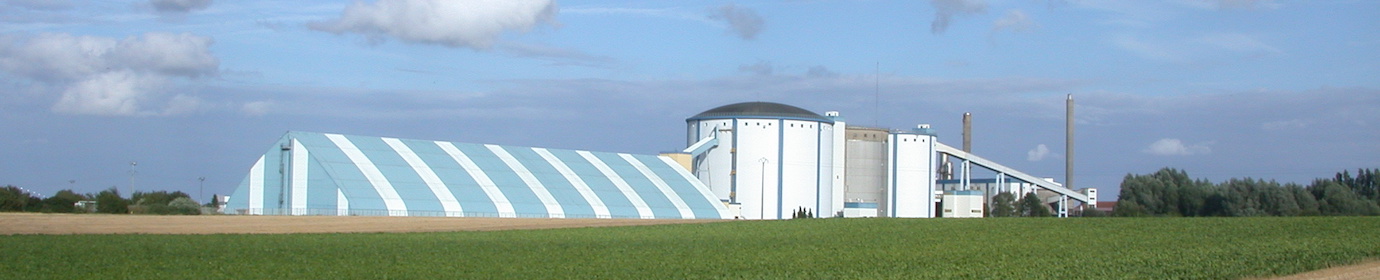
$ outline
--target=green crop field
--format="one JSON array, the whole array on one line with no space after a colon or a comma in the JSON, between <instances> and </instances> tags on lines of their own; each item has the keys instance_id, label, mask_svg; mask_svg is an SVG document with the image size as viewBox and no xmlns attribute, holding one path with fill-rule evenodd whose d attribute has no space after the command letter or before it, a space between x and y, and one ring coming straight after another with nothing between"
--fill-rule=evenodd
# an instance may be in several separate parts
<instances>
[{"instance_id":1,"label":"green crop field","mask_svg":"<svg viewBox=\"0 0 1380 280\"><path fill-rule=\"evenodd\" d=\"M1164 279L1175 278L1220 279L1289 274L1380 258L1380 217L1308 217L1304 218L1267 218L899 219L824 219L736 222L653 226L476 232L378 234L188 235L34 235L0 236L0 279L76 278L183 279L383 279L593 278L616 279L744 278L806 279L825 278L910 279L933 278L1015 279Z\"/></svg>"}]
</instances>

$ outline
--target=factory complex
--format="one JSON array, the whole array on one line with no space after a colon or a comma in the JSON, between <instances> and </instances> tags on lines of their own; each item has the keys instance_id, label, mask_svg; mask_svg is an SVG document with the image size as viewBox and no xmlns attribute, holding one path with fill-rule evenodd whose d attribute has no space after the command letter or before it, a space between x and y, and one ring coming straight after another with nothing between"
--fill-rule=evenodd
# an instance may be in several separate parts
<instances>
[{"instance_id":1,"label":"factory complex","mask_svg":"<svg viewBox=\"0 0 1380 280\"><path fill-rule=\"evenodd\" d=\"M1005 191L1020 196L1034 192L1061 217L1074 214L1096 203L1096 189L1071 190L1047 178L1033 176L938 142L934 130L925 124L903 130L849 126L838 112L817 113L789 105L767 102L744 102L717 107L687 118L685 150L657 155L628 154L289 131L253 164L244 180L225 202L224 214L265 215L349 215L404 216L684 219L790 219L804 212L816 217L983 217L992 196ZM991 171L995 178L971 178L974 166Z\"/></svg>"}]
</instances>

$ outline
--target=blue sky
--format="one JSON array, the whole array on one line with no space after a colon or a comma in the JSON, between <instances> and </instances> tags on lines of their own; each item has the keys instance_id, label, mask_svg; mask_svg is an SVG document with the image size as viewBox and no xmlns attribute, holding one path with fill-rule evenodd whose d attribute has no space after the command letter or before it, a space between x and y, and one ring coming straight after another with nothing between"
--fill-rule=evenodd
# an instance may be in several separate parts
<instances>
[{"instance_id":1,"label":"blue sky","mask_svg":"<svg viewBox=\"0 0 1380 280\"><path fill-rule=\"evenodd\" d=\"M0 133L0 184L18 185L48 196L62 188L92 193L115 185L127 191L131 161L136 161L135 188L198 192L198 177L205 177L205 195L231 192L255 160L283 133L293 130L650 154L684 147L684 118L723 104L757 100L786 103L817 111L840 111L852 124L900 128L932 123L946 144L960 145L962 113L974 113L975 153L1033 174L1063 180L1063 105L1065 93L1077 97L1077 185L1104 189L1102 200L1114 200L1121 177L1171 166L1214 181L1241 176L1302 183L1345 169L1376 168L1380 161L1380 29L1380 2L1227 0L992 1L972 0L896 1L476 1L469 0L269 1L155 0L132 1L0 0Z\"/></svg>"}]
</instances>

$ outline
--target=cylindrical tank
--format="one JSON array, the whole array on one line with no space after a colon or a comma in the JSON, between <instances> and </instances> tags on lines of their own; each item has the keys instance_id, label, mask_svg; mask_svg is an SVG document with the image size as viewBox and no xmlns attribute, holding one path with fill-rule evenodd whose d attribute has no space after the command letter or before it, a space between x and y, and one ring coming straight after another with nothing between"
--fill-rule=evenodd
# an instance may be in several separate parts
<instances>
[{"instance_id":1,"label":"cylindrical tank","mask_svg":"<svg viewBox=\"0 0 1380 280\"><path fill-rule=\"evenodd\" d=\"M817 216L831 216L841 209L834 209L834 169L835 129L833 120L807 110L784 104L765 102L747 102L721 106L687 118L688 146L710 137L716 138L718 144L693 158L693 173L712 190L714 194L732 209L740 209L738 215L746 219L786 219L802 207Z\"/></svg>"},{"instance_id":2,"label":"cylindrical tank","mask_svg":"<svg viewBox=\"0 0 1380 280\"><path fill-rule=\"evenodd\" d=\"M848 211L859 212L856 216L861 217L874 217L880 215L877 210L886 209L883 190L885 186L887 147L886 143L890 132L885 129L853 126L847 126L846 131L846 157L845 162L846 168L844 184L845 191L844 196L845 208L856 208ZM845 217L853 217L852 213L846 213Z\"/></svg>"},{"instance_id":3,"label":"cylindrical tank","mask_svg":"<svg viewBox=\"0 0 1380 280\"><path fill-rule=\"evenodd\" d=\"M919 125L915 129L891 131L888 140L888 171L885 202L885 209L881 211L888 217L924 218L934 217L934 191L935 179L934 164L937 159L935 155L936 135L929 125Z\"/></svg>"}]
</instances>

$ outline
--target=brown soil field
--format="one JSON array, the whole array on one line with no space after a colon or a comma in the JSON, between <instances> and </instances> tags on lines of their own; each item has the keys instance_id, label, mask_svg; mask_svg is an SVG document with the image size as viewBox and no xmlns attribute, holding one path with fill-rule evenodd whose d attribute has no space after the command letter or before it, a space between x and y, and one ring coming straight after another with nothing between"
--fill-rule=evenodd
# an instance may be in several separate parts
<instances>
[{"instance_id":1,"label":"brown soil field","mask_svg":"<svg viewBox=\"0 0 1380 280\"><path fill-rule=\"evenodd\" d=\"M1364 279L1380 279L1380 261L1372 261L1363 263L1351 265L1335 267L1298 274L1272 278L1264 278L1262 279L1283 280L1309 280L1314 279L1337 280Z\"/></svg>"},{"instance_id":2,"label":"brown soil field","mask_svg":"<svg viewBox=\"0 0 1380 280\"><path fill-rule=\"evenodd\" d=\"M621 226L721 222L729 220L691 219L564 219L542 218L471 218L449 217L374 217L352 216L236 216L222 215L200 216L117 215L99 214L54 214L6 213L0 215L0 235L29 234L276 234L301 233L415 232L480 231Z\"/></svg>"}]
</instances>

